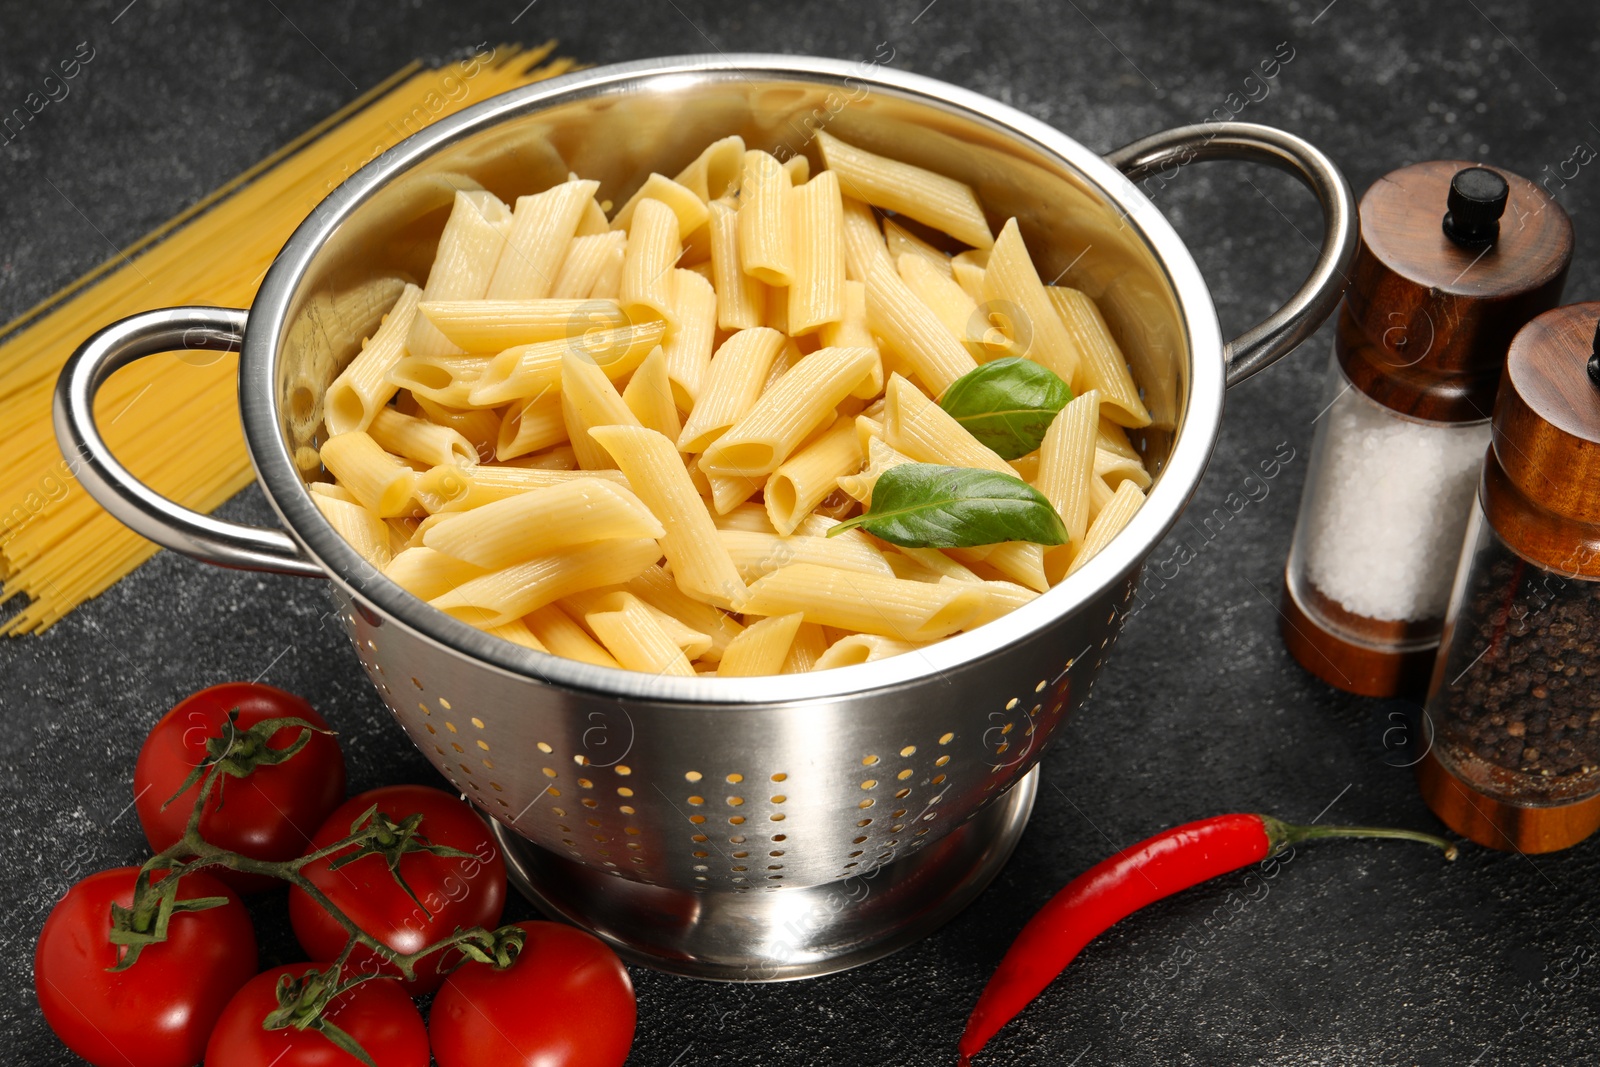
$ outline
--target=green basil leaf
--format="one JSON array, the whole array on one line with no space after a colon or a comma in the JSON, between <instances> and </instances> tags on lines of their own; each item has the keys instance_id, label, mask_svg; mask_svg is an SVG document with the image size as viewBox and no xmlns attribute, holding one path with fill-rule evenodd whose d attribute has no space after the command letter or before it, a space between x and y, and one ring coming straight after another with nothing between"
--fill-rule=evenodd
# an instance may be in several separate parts
<instances>
[{"instance_id":1,"label":"green basil leaf","mask_svg":"<svg viewBox=\"0 0 1600 1067\"><path fill-rule=\"evenodd\" d=\"M940 406L982 443L1009 461L1037 450L1057 413L1073 398L1068 384L1049 369L1027 358L1007 357L984 364L953 382L939 400Z\"/></svg>"},{"instance_id":2,"label":"green basil leaf","mask_svg":"<svg viewBox=\"0 0 1600 1067\"><path fill-rule=\"evenodd\" d=\"M1016 477L989 470L907 462L884 470L874 485L870 510L829 530L828 537L858 525L883 540L905 547L956 548L1020 541L1056 546L1067 541L1068 533L1055 509L1042 494Z\"/></svg>"}]
</instances>

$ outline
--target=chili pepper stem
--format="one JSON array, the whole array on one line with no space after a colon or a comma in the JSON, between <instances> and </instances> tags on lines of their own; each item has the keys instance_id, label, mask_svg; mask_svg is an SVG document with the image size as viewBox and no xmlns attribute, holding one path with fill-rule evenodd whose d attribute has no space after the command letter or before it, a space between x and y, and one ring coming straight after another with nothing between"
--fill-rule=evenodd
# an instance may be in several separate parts
<instances>
[{"instance_id":1,"label":"chili pepper stem","mask_svg":"<svg viewBox=\"0 0 1600 1067\"><path fill-rule=\"evenodd\" d=\"M1421 832L1387 827L1298 825L1285 822L1270 816L1260 815L1261 820L1267 832L1270 852L1275 852L1286 846L1320 838L1374 838L1408 840L1431 845L1441 850L1446 860L1455 860L1459 854L1456 845L1443 838Z\"/></svg>"}]
</instances>

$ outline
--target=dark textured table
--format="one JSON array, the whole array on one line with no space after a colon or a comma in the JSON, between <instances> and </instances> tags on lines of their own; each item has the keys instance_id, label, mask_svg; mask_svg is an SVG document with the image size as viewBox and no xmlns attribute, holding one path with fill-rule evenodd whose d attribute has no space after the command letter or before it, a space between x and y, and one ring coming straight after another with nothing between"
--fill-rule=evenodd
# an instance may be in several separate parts
<instances>
[{"instance_id":1,"label":"dark textured table","mask_svg":"<svg viewBox=\"0 0 1600 1067\"><path fill-rule=\"evenodd\" d=\"M683 0L624 5L562 0L406 4L145 0L46 5L0 2L0 111L10 111L85 40L95 52L70 92L0 151L0 320L17 313L190 203L409 60L481 41L561 39L561 50L591 63L697 51L778 50L863 59L892 48L892 66L945 79L1019 107L1100 150L1239 102L1251 71L1285 42L1294 57L1239 115L1304 134L1341 163L1358 193L1386 170L1423 158L1451 156L1499 164L1550 184L1580 230L1569 298L1596 296L1600 167L1580 164L1600 142L1594 3L1338 0L1295 3L905 2L717 4ZM1301 352L1232 394L1223 437L1195 505L1207 512L1284 442L1296 453L1267 495L1210 539L1186 521L1171 535L1204 549L1128 627L1091 701L1048 754L1033 822L1006 871L974 905L938 933L892 958L840 976L780 986L707 985L635 969L641 1019L632 1064L947 1064L967 1010L1014 932L1057 886L1112 850L1166 826L1228 809L1433 828L1392 732L1401 706L1339 695L1307 676L1281 650L1275 608L1331 341L1327 328ZM1600 1064L1600 839L1561 854L1532 858L1469 848L1454 866L1411 845L1348 843L1303 850L1267 882L1232 876L1150 908L1099 940L993 1047L992 1064ZM0 1044L10 1065L77 1063L49 1034L29 993L32 940L52 900L83 873L143 858L143 836L128 809L133 756L147 725L186 692L223 680L257 678L307 695L345 735L353 790L397 780L440 781L391 722L339 633L320 622L327 596L316 582L220 571L165 553L43 636L0 644L0 846L8 874L0 891ZM1319 225L1304 193L1288 179L1253 167L1188 167L1160 198L1211 282L1225 326L1235 332L1269 311L1309 265ZM258 906L266 964L297 957L277 903ZM226 514L265 522L268 509L253 489L227 505Z\"/></svg>"}]
</instances>

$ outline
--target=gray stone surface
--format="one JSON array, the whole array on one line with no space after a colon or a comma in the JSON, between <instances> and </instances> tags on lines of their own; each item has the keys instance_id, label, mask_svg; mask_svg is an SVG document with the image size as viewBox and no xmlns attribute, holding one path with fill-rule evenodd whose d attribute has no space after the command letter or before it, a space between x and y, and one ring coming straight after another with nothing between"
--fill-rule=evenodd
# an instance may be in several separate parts
<instances>
[{"instance_id":1,"label":"gray stone surface","mask_svg":"<svg viewBox=\"0 0 1600 1067\"><path fill-rule=\"evenodd\" d=\"M1102 151L1149 131L1206 117L1283 41L1295 57L1243 116L1305 134L1343 166L1358 192L1392 166L1443 155L1485 160L1541 179L1600 136L1595 5L1458 0L1398 5L1372 0L1291 3L905 2L716 4L685 0L630 5L569 0L380 4L145 0L45 5L0 1L0 112L16 106L85 40L95 53L70 90L0 152L0 320L22 311L411 59L484 41L561 39L562 50L592 63L703 50L777 50L867 59L886 41L896 67L946 79L1019 107ZM947 1064L968 1008L1015 931L1064 881L1113 850L1169 825L1231 809L1299 818L1435 826L1384 734L1393 706L1333 692L1300 671L1280 648L1275 607L1331 337L1326 329L1297 355L1231 395L1225 433L1195 505L1208 511L1282 441L1299 453L1283 475L1130 624L1090 704L1047 757L1039 805L1017 855L989 892L938 934L886 961L833 978L766 988L700 984L635 969L641 1006L634 1064ZM1408 845L1345 843L1306 849L1264 888L1233 875L1152 907L1103 936L993 1046L987 1062L1027 1064L1600 1064L1599 840L1564 853L1532 859L1469 848L1455 866ZM77 876L145 854L129 804L133 756L145 728L180 696L215 681L257 678L306 694L345 735L353 790L397 780L439 781L391 723L338 634L318 622L326 603L317 583L218 571L166 553L42 637L0 644L0 850L8 873L0 887L0 1044L12 1065L77 1063L49 1034L29 994L32 941L51 901ZM1225 326L1236 331L1269 310L1309 264L1318 224L1300 189L1274 172L1191 166L1160 198L1212 284ZM1589 164L1557 192L1581 234L1568 296L1596 296L1597 261L1588 240L1600 209L1600 168ZM265 964L296 958L278 904L259 905ZM228 505L227 514L263 520L267 508L252 489Z\"/></svg>"}]
</instances>

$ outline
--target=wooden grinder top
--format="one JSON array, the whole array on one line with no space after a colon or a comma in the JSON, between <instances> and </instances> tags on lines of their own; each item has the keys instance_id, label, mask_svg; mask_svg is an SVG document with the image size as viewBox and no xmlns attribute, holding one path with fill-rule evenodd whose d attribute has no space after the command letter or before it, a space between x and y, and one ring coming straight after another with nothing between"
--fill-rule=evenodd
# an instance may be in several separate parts
<instances>
[{"instance_id":1,"label":"wooden grinder top","mask_svg":"<svg viewBox=\"0 0 1600 1067\"><path fill-rule=\"evenodd\" d=\"M1493 416L1493 461L1485 469L1484 502L1489 520L1503 540L1519 554L1551 570L1572 576L1600 577L1600 360L1595 337L1600 325L1600 301L1557 308L1533 319L1517 334L1510 347Z\"/></svg>"},{"instance_id":2,"label":"wooden grinder top","mask_svg":"<svg viewBox=\"0 0 1600 1067\"><path fill-rule=\"evenodd\" d=\"M1573 251L1573 227L1566 213L1543 189L1518 175L1448 160L1412 164L1382 177L1365 193L1360 206L1360 247L1339 325L1337 352L1345 373L1357 388L1390 409L1435 422L1471 422L1489 418L1509 342L1526 321L1558 304Z\"/></svg>"}]
</instances>

